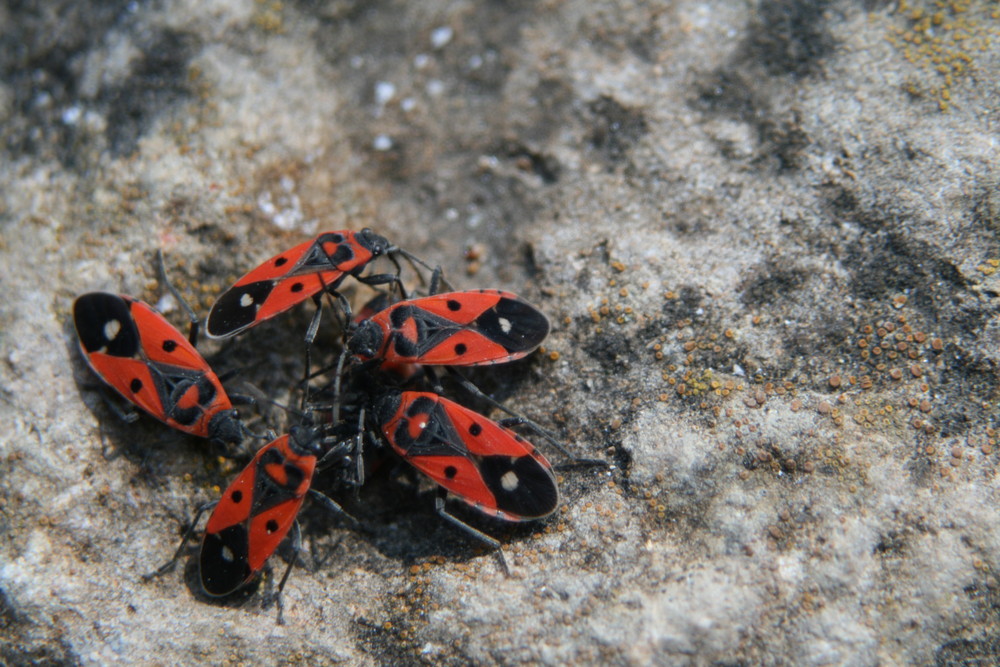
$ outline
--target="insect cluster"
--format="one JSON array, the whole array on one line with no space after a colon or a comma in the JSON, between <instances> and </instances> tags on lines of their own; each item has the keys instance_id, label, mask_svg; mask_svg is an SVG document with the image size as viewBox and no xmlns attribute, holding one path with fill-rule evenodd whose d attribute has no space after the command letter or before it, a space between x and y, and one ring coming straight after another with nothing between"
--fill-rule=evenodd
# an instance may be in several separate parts
<instances>
[{"instance_id":1,"label":"insect cluster","mask_svg":"<svg viewBox=\"0 0 1000 667\"><path fill-rule=\"evenodd\" d=\"M396 454L439 485L435 510L452 524L497 550L506 568L499 542L448 513L444 500L449 493L487 515L514 522L542 518L555 511L560 497L550 463L511 426L524 424L560 447L544 430L493 401L462 376L456 368L504 363L525 357L539 346L550 330L544 314L514 294L500 290L438 291L443 281L438 268L428 278L420 271L431 267L370 230L326 232L268 260L244 276L218 298L206 319L206 332L213 338L230 338L311 298L318 307L307 331L302 408L295 424L279 437L254 435L242 422L219 377L196 349L199 320L164 277L166 284L190 314L192 325L187 338L150 306L131 297L101 292L84 294L75 301L73 314L82 352L94 372L126 400L178 431L208 439L234 453L248 436L270 439L228 486L219 501L200 508L190 530L210 508L198 559L202 587L209 596L226 596L253 582L290 531L298 541L296 517L307 494L334 511L343 512L337 504L314 488L314 481L329 474L337 485L358 488L364 481L364 453L382 449ZM316 338L324 295L343 319L343 350L334 365L311 374L309 350ZM463 390L512 416L496 422L442 395L441 372L450 375ZM373 287L377 295L355 314L338 288L348 277ZM407 260L425 287L423 296L409 295L402 282L399 258ZM385 257L396 267L392 273L364 273L378 257ZM174 559L153 575L167 571L183 552L187 534ZM280 620L280 592L294 563L292 559L278 587Z\"/></svg>"}]
</instances>

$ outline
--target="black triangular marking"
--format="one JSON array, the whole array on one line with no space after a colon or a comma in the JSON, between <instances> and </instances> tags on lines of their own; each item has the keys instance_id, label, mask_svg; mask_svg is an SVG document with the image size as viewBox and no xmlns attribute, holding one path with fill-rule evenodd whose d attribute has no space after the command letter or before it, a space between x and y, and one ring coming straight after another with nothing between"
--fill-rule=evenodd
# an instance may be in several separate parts
<instances>
[{"instance_id":1,"label":"black triangular marking","mask_svg":"<svg viewBox=\"0 0 1000 667\"><path fill-rule=\"evenodd\" d=\"M354 258L355 254L350 244L344 242L343 236L336 234L327 234L319 237L314 244L310 246L293 271L288 274L289 276L336 270L342 264ZM329 242L337 243L336 249L332 255L327 255L321 244Z\"/></svg>"},{"instance_id":2,"label":"black triangular marking","mask_svg":"<svg viewBox=\"0 0 1000 667\"><path fill-rule=\"evenodd\" d=\"M269 509L295 498L293 491L300 486L305 476L303 472L298 466L287 462L286 458L274 447L262 454L256 465L254 482L253 499L250 516L252 518ZM283 467L288 481L287 485L281 485L265 471L266 466L275 464Z\"/></svg>"},{"instance_id":3,"label":"black triangular marking","mask_svg":"<svg viewBox=\"0 0 1000 667\"><path fill-rule=\"evenodd\" d=\"M406 357L419 357L438 346L463 328L448 319L438 316L426 310L416 306L405 305L398 307L391 312L391 324L394 329L401 329L410 318L414 321L416 328L416 341L411 341L400 335L395 335L393 339L393 345L397 354Z\"/></svg>"},{"instance_id":4,"label":"black triangular marking","mask_svg":"<svg viewBox=\"0 0 1000 667\"><path fill-rule=\"evenodd\" d=\"M452 422L440 404L426 397L420 397L411 404L406 414L399 422L394 438L396 445L408 456L469 456L468 449L457 432ZM427 423L417 439L410 437L408 424L411 419L420 417L426 415Z\"/></svg>"}]
</instances>

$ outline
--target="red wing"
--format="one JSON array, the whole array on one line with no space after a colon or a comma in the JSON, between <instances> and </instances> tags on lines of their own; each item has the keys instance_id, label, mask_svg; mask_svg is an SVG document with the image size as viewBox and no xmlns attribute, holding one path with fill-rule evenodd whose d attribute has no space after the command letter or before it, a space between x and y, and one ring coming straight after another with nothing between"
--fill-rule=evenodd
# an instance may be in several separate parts
<instances>
[{"instance_id":1,"label":"red wing","mask_svg":"<svg viewBox=\"0 0 1000 667\"><path fill-rule=\"evenodd\" d=\"M136 300L131 302L130 310L140 335L142 351L146 358L152 362L172 365L187 369L198 370L208 373L212 372L210 367L195 347L191 345L186 336L183 335L160 314L147 304L141 301Z\"/></svg>"},{"instance_id":2,"label":"red wing","mask_svg":"<svg viewBox=\"0 0 1000 667\"><path fill-rule=\"evenodd\" d=\"M483 512L511 520L535 519L550 514L558 506L558 488L549 463L524 439L482 415L434 394L423 392L402 392L399 396L399 407L382 426L383 434L392 447L411 464L446 489Z\"/></svg>"},{"instance_id":3,"label":"red wing","mask_svg":"<svg viewBox=\"0 0 1000 667\"><path fill-rule=\"evenodd\" d=\"M497 508L497 500L478 468L476 461L470 457L448 456L418 456L405 458L408 462L421 472L452 493L469 503L487 508Z\"/></svg>"},{"instance_id":4,"label":"red wing","mask_svg":"<svg viewBox=\"0 0 1000 667\"><path fill-rule=\"evenodd\" d=\"M518 299L514 294L497 290L473 290L467 291L438 294L410 300L405 302L419 307L457 324L467 324L473 321L486 310L496 305L501 297Z\"/></svg>"},{"instance_id":5,"label":"red wing","mask_svg":"<svg viewBox=\"0 0 1000 667\"><path fill-rule=\"evenodd\" d=\"M289 309L325 289L336 287L346 274L362 267L372 260L373 254L369 249L357 241L355 233L349 231L325 232L270 259L244 276L218 298L211 310L206 323L206 330L209 336L218 338L231 336Z\"/></svg>"},{"instance_id":6,"label":"red wing","mask_svg":"<svg viewBox=\"0 0 1000 667\"><path fill-rule=\"evenodd\" d=\"M207 372L212 371L203 358L181 333L148 304L130 297L101 292L95 292L79 296L74 304L74 321L84 354L88 356L98 353L117 358L129 358L146 362L166 364L184 369Z\"/></svg>"},{"instance_id":7,"label":"red wing","mask_svg":"<svg viewBox=\"0 0 1000 667\"><path fill-rule=\"evenodd\" d=\"M466 330L458 330L436 345L423 350L412 361L427 365L442 365L461 366L482 365L514 360L524 355L514 356L505 347L488 339L477 332Z\"/></svg>"},{"instance_id":8,"label":"red wing","mask_svg":"<svg viewBox=\"0 0 1000 667\"><path fill-rule=\"evenodd\" d=\"M96 373L124 398L159 419L165 421L167 417L165 409L160 397L160 391L148 364L143 360L117 357L100 353L93 353L88 358L90 364Z\"/></svg>"},{"instance_id":9,"label":"red wing","mask_svg":"<svg viewBox=\"0 0 1000 667\"><path fill-rule=\"evenodd\" d=\"M271 290L265 300L258 305L255 318L256 322L267 320L293 307L327 288L335 287L345 275L343 271L327 271L305 275L295 276L274 282Z\"/></svg>"},{"instance_id":10,"label":"red wing","mask_svg":"<svg viewBox=\"0 0 1000 667\"><path fill-rule=\"evenodd\" d=\"M234 525L242 523L249 518L252 506L257 464L260 456L266 449L279 446L277 440L260 449L255 457L226 488L207 523L205 529L206 533L217 533Z\"/></svg>"},{"instance_id":11,"label":"red wing","mask_svg":"<svg viewBox=\"0 0 1000 667\"><path fill-rule=\"evenodd\" d=\"M304 496L299 496L279 504L254 516L250 521L249 536L249 567L255 572L261 570L268 557L276 550L291 528L303 502Z\"/></svg>"},{"instance_id":12,"label":"red wing","mask_svg":"<svg viewBox=\"0 0 1000 667\"><path fill-rule=\"evenodd\" d=\"M262 281L274 281L282 279L293 273L296 268L303 258L315 244L317 239L313 238L271 258L246 274L235 283L234 287L241 286Z\"/></svg>"}]
</instances>

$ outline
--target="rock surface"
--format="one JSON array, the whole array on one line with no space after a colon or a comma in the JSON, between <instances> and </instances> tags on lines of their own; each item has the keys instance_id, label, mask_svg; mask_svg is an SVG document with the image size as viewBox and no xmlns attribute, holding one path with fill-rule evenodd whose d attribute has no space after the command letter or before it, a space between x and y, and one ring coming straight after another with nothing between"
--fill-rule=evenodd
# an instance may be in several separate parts
<instances>
[{"instance_id":1,"label":"rock surface","mask_svg":"<svg viewBox=\"0 0 1000 667\"><path fill-rule=\"evenodd\" d=\"M53 0L0 7L0 173L4 301L0 307L0 662L7 664L343 663L348 664L986 664L1000 661L1000 445L1000 145L1000 14L994 1L889 2L840 0L727 2L387 2L242 0L111 2ZM199 441L174 435L149 418L122 425L93 390L67 315L76 294L101 288L159 301L154 256L163 248L178 285L203 314L217 292L254 264L318 231L366 226L443 268L459 288L500 287L522 293L548 313L555 327L543 354L477 377L495 396L553 428L577 456L607 458L611 469L563 469L564 506L553 521L513 528L461 515L505 542L514 575L435 517L429 491L379 474L357 499L338 496L372 532L355 531L316 508L303 513L305 560L285 590L287 625L275 624L270 581L236 601L215 602L201 594L190 554L175 571L147 584L140 577L169 558L195 505L214 498L237 469ZM305 308L224 344L206 342L213 362L286 401L301 371ZM274 408L255 427L282 423ZM160 304L181 325L179 308Z\"/></svg>"}]
</instances>

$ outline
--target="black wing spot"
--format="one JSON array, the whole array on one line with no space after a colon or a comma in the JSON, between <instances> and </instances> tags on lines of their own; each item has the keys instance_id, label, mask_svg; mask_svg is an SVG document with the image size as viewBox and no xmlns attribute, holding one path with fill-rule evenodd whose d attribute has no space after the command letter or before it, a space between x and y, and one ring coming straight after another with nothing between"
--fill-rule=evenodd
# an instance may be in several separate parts
<instances>
[{"instance_id":1,"label":"black wing spot","mask_svg":"<svg viewBox=\"0 0 1000 667\"><path fill-rule=\"evenodd\" d=\"M454 350L456 354L460 356L466 354L467 350L467 345L463 343L458 343L460 344L456 344Z\"/></svg>"},{"instance_id":2,"label":"black wing spot","mask_svg":"<svg viewBox=\"0 0 1000 667\"><path fill-rule=\"evenodd\" d=\"M548 515L556 509L559 497L557 484L550 470L530 455L514 457L494 455L482 457L479 468L486 484L495 497L497 508L513 515L525 518L537 518Z\"/></svg>"},{"instance_id":3,"label":"black wing spot","mask_svg":"<svg viewBox=\"0 0 1000 667\"><path fill-rule=\"evenodd\" d=\"M291 287L291 292L296 293L301 292L304 288L304 284L300 282L295 282Z\"/></svg>"},{"instance_id":4,"label":"black wing spot","mask_svg":"<svg viewBox=\"0 0 1000 667\"><path fill-rule=\"evenodd\" d=\"M456 467L452 466L447 466L444 471L444 474L447 479L454 479L458 472Z\"/></svg>"},{"instance_id":5,"label":"black wing spot","mask_svg":"<svg viewBox=\"0 0 1000 667\"><path fill-rule=\"evenodd\" d=\"M446 303L448 309L453 312L458 311L462 308L461 304L458 300L448 299Z\"/></svg>"},{"instance_id":6,"label":"black wing spot","mask_svg":"<svg viewBox=\"0 0 1000 667\"><path fill-rule=\"evenodd\" d=\"M133 357L137 355L141 346L139 334L131 314L129 304L120 296L102 292L83 294L74 302L74 323L82 346L87 353L100 351L116 357ZM108 336L110 322L118 322L118 328L113 338Z\"/></svg>"},{"instance_id":7,"label":"black wing spot","mask_svg":"<svg viewBox=\"0 0 1000 667\"><path fill-rule=\"evenodd\" d=\"M202 543L199 561L200 576L203 589L208 595L223 596L232 593L249 580L253 574L248 562L249 550L249 536L244 525L240 523L213 534L206 534Z\"/></svg>"},{"instance_id":8,"label":"black wing spot","mask_svg":"<svg viewBox=\"0 0 1000 667\"><path fill-rule=\"evenodd\" d=\"M258 309L267 300L275 285L274 281L264 280L237 287L233 287L222 295L214 304L208 318L206 328L209 335L218 337L231 335L248 327L254 323Z\"/></svg>"},{"instance_id":9,"label":"black wing spot","mask_svg":"<svg viewBox=\"0 0 1000 667\"><path fill-rule=\"evenodd\" d=\"M482 426L477 423L473 423L469 428L469 433L474 436L479 436L482 432Z\"/></svg>"},{"instance_id":10,"label":"black wing spot","mask_svg":"<svg viewBox=\"0 0 1000 667\"><path fill-rule=\"evenodd\" d=\"M239 504L243 500L243 495L242 491L238 490L234 490L231 495L231 499L234 503Z\"/></svg>"},{"instance_id":11,"label":"black wing spot","mask_svg":"<svg viewBox=\"0 0 1000 667\"><path fill-rule=\"evenodd\" d=\"M275 259L274 264L275 267L280 267L287 263L288 259L287 258L282 256Z\"/></svg>"},{"instance_id":12,"label":"black wing spot","mask_svg":"<svg viewBox=\"0 0 1000 667\"><path fill-rule=\"evenodd\" d=\"M134 393L138 393L143 387L143 382L138 378L134 378L130 383L130 390Z\"/></svg>"},{"instance_id":13,"label":"black wing spot","mask_svg":"<svg viewBox=\"0 0 1000 667\"><path fill-rule=\"evenodd\" d=\"M266 525L266 529L268 534L272 534L278 530L278 523L273 519L267 521Z\"/></svg>"},{"instance_id":14,"label":"black wing spot","mask_svg":"<svg viewBox=\"0 0 1000 667\"><path fill-rule=\"evenodd\" d=\"M535 349L547 336L550 328L547 318L538 310L524 301L503 297L494 307L483 312L473 323L473 328L494 342L498 343L510 352L525 352Z\"/></svg>"},{"instance_id":15,"label":"black wing spot","mask_svg":"<svg viewBox=\"0 0 1000 667\"><path fill-rule=\"evenodd\" d=\"M169 339L164 341L162 345L162 349L166 352L171 353L177 348L178 344L176 341Z\"/></svg>"}]
</instances>

